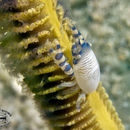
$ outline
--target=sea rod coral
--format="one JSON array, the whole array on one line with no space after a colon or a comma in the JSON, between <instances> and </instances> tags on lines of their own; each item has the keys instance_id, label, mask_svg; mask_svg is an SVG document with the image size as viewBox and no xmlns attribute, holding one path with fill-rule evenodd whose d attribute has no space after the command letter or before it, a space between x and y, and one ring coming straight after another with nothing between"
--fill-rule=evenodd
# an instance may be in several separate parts
<instances>
[{"instance_id":1,"label":"sea rod coral","mask_svg":"<svg viewBox=\"0 0 130 130\"><path fill-rule=\"evenodd\" d=\"M16 75L20 73L24 77L23 84L26 84L29 89L34 95L34 99L39 108L39 111L47 118L52 129L70 129L79 130L84 129L103 130L101 129L110 130L110 129L117 130L123 130L124 128L119 118L117 113L104 89L100 82L96 91L91 94L87 95L85 101L81 105L80 111L77 110L76 106L76 102L78 97L81 90L78 86L77 83L72 85L71 87L59 86L61 83L68 82L72 80L69 76L65 74L63 70L55 63L53 59L50 55L48 51L47 41L50 41L50 44L55 47L54 39L58 40L68 63L72 66L71 46L72 48L72 32L69 27L70 23L69 19L64 17L64 11L61 5L57 5L57 0L10 0L4 1L4 0L0 2L1 11L0 18L2 26L0 43L0 51L3 61L12 73Z\"/></svg>"}]
</instances>

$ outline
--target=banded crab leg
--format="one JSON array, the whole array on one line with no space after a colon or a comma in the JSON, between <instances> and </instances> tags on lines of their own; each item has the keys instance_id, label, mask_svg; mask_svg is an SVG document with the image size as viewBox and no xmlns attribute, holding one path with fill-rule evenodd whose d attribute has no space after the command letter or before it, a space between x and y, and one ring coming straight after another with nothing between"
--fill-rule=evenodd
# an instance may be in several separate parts
<instances>
[{"instance_id":1,"label":"banded crab leg","mask_svg":"<svg viewBox=\"0 0 130 130\"><path fill-rule=\"evenodd\" d=\"M74 74L73 70L71 66L66 60L66 58L64 54L63 55L63 50L62 50L60 45L58 41L58 40L55 39L53 42L56 47L55 49L52 47L49 48L49 52L51 56L55 62L64 72L66 74L73 79L74 78ZM59 87L70 87L75 85L76 83L76 81L75 80L68 82L64 82L59 85ZM49 45L51 45L50 43Z\"/></svg>"},{"instance_id":2,"label":"banded crab leg","mask_svg":"<svg viewBox=\"0 0 130 130\"><path fill-rule=\"evenodd\" d=\"M82 91L79 95L78 99L77 100L76 107L79 112L80 112L80 107L83 102L85 102L86 98L86 94L83 92Z\"/></svg>"},{"instance_id":3,"label":"banded crab leg","mask_svg":"<svg viewBox=\"0 0 130 130\"><path fill-rule=\"evenodd\" d=\"M74 65L78 64L79 60L80 60L83 53L84 49L90 49L90 47L89 43L86 43L85 40L82 35L76 28L73 24L72 28L71 26L72 30L73 40L74 42L72 46L72 51L71 49L73 58L73 63Z\"/></svg>"}]
</instances>

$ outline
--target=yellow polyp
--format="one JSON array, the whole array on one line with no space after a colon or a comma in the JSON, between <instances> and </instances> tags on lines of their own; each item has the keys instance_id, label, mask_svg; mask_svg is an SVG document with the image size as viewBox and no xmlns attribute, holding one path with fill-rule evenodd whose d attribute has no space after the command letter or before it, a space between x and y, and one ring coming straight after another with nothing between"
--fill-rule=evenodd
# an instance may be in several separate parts
<instances>
[{"instance_id":1,"label":"yellow polyp","mask_svg":"<svg viewBox=\"0 0 130 130\"><path fill-rule=\"evenodd\" d=\"M63 18L63 25L64 29L68 32L66 33L70 33L71 34L72 32L71 27L70 29L70 24L71 22L69 18ZM71 35L70 35L70 36L71 36Z\"/></svg>"},{"instance_id":2,"label":"yellow polyp","mask_svg":"<svg viewBox=\"0 0 130 130\"><path fill-rule=\"evenodd\" d=\"M73 96L77 94L80 90L78 89L76 90L74 90L76 91L68 94L66 93L63 95L59 93L57 96L57 99L60 100L64 100Z\"/></svg>"},{"instance_id":3,"label":"yellow polyp","mask_svg":"<svg viewBox=\"0 0 130 130\"><path fill-rule=\"evenodd\" d=\"M42 25L46 22L47 22L47 21L49 18L49 16L46 16L46 17L33 23L29 25L25 25L21 27L18 27L14 29L16 32L22 33L26 33L28 31L32 31L36 28Z\"/></svg>"},{"instance_id":4,"label":"yellow polyp","mask_svg":"<svg viewBox=\"0 0 130 130\"><path fill-rule=\"evenodd\" d=\"M86 110L80 114L75 116L70 120L72 121L70 121L65 125L70 126L76 124L77 122L83 120L84 118L88 116L89 118L89 114L93 111L90 109L88 110Z\"/></svg>"},{"instance_id":5,"label":"yellow polyp","mask_svg":"<svg viewBox=\"0 0 130 130\"><path fill-rule=\"evenodd\" d=\"M56 8L57 10L57 14L60 22L61 21L62 22L63 21L64 13L63 7L60 5L56 7L58 8Z\"/></svg>"},{"instance_id":6,"label":"yellow polyp","mask_svg":"<svg viewBox=\"0 0 130 130\"><path fill-rule=\"evenodd\" d=\"M56 9L57 3L58 0L52 0L53 8Z\"/></svg>"},{"instance_id":7,"label":"yellow polyp","mask_svg":"<svg viewBox=\"0 0 130 130\"><path fill-rule=\"evenodd\" d=\"M46 111L50 112L54 112L60 110L66 109L76 105L76 101L73 101L68 103L64 105L59 106L61 105L59 105L54 107L55 106L50 106L49 108L49 106L43 109Z\"/></svg>"},{"instance_id":8,"label":"yellow polyp","mask_svg":"<svg viewBox=\"0 0 130 130\"><path fill-rule=\"evenodd\" d=\"M64 117L61 116L60 118L65 118L70 117L78 113L79 113L76 108L76 107L72 110L74 111L69 112L64 115L62 116ZM87 110L90 111L88 110L92 108L88 107L88 102L84 102L86 103L82 104L80 110L81 108L81 112L83 110Z\"/></svg>"},{"instance_id":9,"label":"yellow polyp","mask_svg":"<svg viewBox=\"0 0 130 130\"><path fill-rule=\"evenodd\" d=\"M43 32L39 32L38 35L39 38L43 38L43 37L51 35L50 34L50 32L48 31L41 31Z\"/></svg>"},{"instance_id":10,"label":"yellow polyp","mask_svg":"<svg viewBox=\"0 0 130 130\"><path fill-rule=\"evenodd\" d=\"M48 52L48 49L46 47L42 47L38 49L37 52L38 54L42 54Z\"/></svg>"},{"instance_id":11,"label":"yellow polyp","mask_svg":"<svg viewBox=\"0 0 130 130\"><path fill-rule=\"evenodd\" d=\"M65 88L60 87L62 88L57 87L59 86L55 86L55 87L42 91L37 94L40 95L45 95L59 91Z\"/></svg>"},{"instance_id":12,"label":"yellow polyp","mask_svg":"<svg viewBox=\"0 0 130 130\"><path fill-rule=\"evenodd\" d=\"M29 6L29 0L17 0L17 7L19 8L23 8Z\"/></svg>"},{"instance_id":13,"label":"yellow polyp","mask_svg":"<svg viewBox=\"0 0 130 130\"><path fill-rule=\"evenodd\" d=\"M53 60L52 59L50 56L44 56L40 58L38 58L35 60L33 60L32 65L33 66L37 66L42 63L48 64L47 63Z\"/></svg>"},{"instance_id":14,"label":"yellow polyp","mask_svg":"<svg viewBox=\"0 0 130 130\"><path fill-rule=\"evenodd\" d=\"M73 130L81 130L86 128L87 129L91 126L95 125L93 123L96 118L95 116L91 116L84 119L87 119L85 120L79 124L75 125L72 129Z\"/></svg>"},{"instance_id":15,"label":"yellow polyp","mask_svg":"<svg viewBox=\"0 0 130 130\"><path fill-rule=\"evenodd\" d=\"M57 120L68 118L81 112L77 111L76 107L74 106L72 109L74 110L67 113L64 113L64 114L60 116L54 117L56 121ZM81 105L81 110L87 110L90 111L88 110L92 109L87 106L88 104L88 102L85 103Z\"/></svg>"},{"instance_id":16,"label":"yellow polyp","mask_svg":"<svg viewBox=\"0 0 130 130\"><path fill-rule=\"evenodd\" d=\"M44 4L42 4L40 5L35 8L27 9L29 10L19 13L17 13L11 17L15 20L25 20L27 18L28 19L33 16L39 14L42 9L44 8Z\"/></svg>"},{"instance_id":17,"label":"yellow polyp","mask_svg":"<svg viewBox=\"0 0 130 130\"><path fill-rule=\"evenodd\" d=\"M64 79L68 77L67 75L57 75L50 77L47 79L51 82L60 80Z\"/></svg>"},{"instance_id":18,"label":"yellow polyp","mask_svg":"<svg viewBox=\"0 0 130 130\"><path fill-rule=\"evenodd\" d=\"M38 42L39 41L37 37L31 37L27 39L25 39L19 43L20 45L20 47L24 47L26 49L27 48L29 44Z\"/></svg>"},{"instance_id":19,"label":"yellow polyp","mask_svg":"<svg viewBox=\"0 0 130 130\"><path fill-rule=\"evenodd\" d=\"M44 74L53 72L54 71L60 68L58 67L60 66L54 65L50 66L52 65L48 66L47 66L43 68L36 70L35 70L33 74L36 75Z\"/></svg>"}]
</instances>

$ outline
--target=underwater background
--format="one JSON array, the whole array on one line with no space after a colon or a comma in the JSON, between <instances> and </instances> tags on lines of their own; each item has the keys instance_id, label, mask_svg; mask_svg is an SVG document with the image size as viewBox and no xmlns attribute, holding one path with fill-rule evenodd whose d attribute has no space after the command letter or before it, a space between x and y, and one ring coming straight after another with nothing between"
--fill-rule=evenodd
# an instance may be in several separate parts
<instances>
[{"instance_id":1,"label":"underwater background","mask_svg":"<svg viewBox=\"0 0 130 130\"><path fill-rule=\"evenodd\" d=\"M70 4L67 0L63 2L60 0L64 7L70 8L69 7L71 3L71 15L70 13L70 9L66 9L66 14L74 20L79 29L86 38L88 42L92 43L92 48L94 51L99 62L101 70L101 80L115 107L117 111L125 126L126 130L130 130L130 101L129 103L130 97L130 16L129 18L130 10L130 4L129 0L108 0L110 1L104 0L70 0ZM45 121L41 120L40 115L37 111L35 104L32 100L30 96L27 96L26 92L26 88L21 91L21 87L18 85L17 80L8 74L8 70L5 69L1 62L0 73L0 107L8 111L12 114L11 122L8 128L2 128L2 130L44 130L48 129Z\"/></svg>"}]
</instances>

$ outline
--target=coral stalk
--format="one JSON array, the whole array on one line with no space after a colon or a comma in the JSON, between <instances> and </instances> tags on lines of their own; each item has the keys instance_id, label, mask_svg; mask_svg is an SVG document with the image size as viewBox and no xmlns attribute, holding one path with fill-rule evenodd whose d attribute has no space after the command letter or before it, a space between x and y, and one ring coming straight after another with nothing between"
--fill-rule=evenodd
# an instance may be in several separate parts
<instances>
[{"instance_id":1,"label":"coral stalk","mask_svg":"<svg viewBox=\"0 0 130 130\"><path fill-rule=\"evenodd\" d=\"M2 25L4 29L1 33L1 42L0 49L2 56L10 70L15 73L21 73L24 77L24 81L23 81L34 95L34 99L39 108L41 113L43 113L50 123L52 129L79 130L85 129L98 130L124 130L124 127L121 122L119 118L117 113L104 89L100 83L98 87L97 91L87 96L86 100L81 106L81 111L79 112L76 108L76 104L77 98L81 90L73 84L71 88L59 87L59 84L66 81L71 81L71 78L64 74L62 70L58 67L50 56L46 44L45 44L47 40L51 41L52 46L53 44L53 40L57 39L59 42L69 63L72 64L71 48L72 44L71 37L71 31L68 27L69 22L64 16L64 12L62 7L57 5L57 0L12 0L12 2L3 0L1 3L1 9L5 10L1 13L1 17L6 16L13 24L14 25L10 24L8 28L4 25ZM4 31L8 33L4 36ZM12 38L9 38L11 34Z\"/></svg>"}]
</instances>

